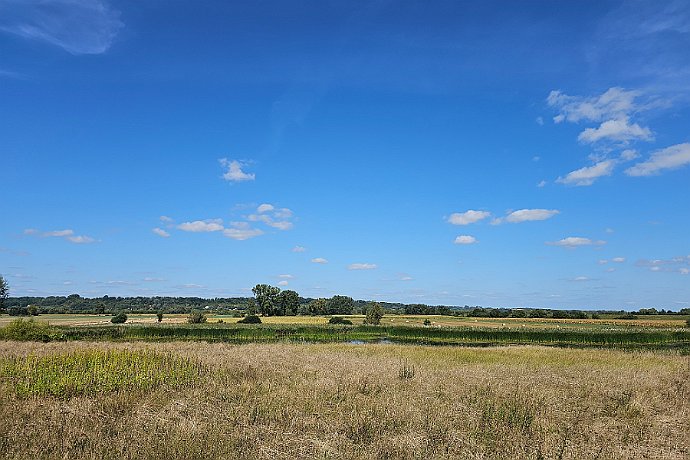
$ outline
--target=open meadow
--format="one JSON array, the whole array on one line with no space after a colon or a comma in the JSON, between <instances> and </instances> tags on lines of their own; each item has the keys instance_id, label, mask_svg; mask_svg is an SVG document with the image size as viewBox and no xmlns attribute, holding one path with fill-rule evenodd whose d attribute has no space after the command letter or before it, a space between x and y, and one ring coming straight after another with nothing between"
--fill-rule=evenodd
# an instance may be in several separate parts
<instances>
[{"instance_id":1,"label":"open meadow","mask_svg":"<svg viewBox=\"0 0 690 460\"><path fill-rule=\"evenodd\" d=\"M413 459L421 458L552 459L628 459L638 458L681 459L690 456L690 357L674 352L637 352L595 349L565 349L531 346L488 348L435 347L385 344L243 344L183 342L150 343L72 342L39 343L0 341L0 457L11 459L70 458L135 459L272 458Z\"/></svg>"}]
</instances>

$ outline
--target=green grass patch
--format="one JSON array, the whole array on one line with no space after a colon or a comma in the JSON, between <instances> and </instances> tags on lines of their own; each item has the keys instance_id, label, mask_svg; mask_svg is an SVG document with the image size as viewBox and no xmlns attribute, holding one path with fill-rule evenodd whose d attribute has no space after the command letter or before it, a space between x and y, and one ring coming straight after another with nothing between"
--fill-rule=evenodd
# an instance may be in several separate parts
<instances>
[{"instance_id":1,"label":"green grass patch","mask_svg":"<svg viewBox=\"0 0 690 460\"><path fill-rule=\"evenodd\" d=\"M112 350L108 351L89 350L78 352L46 356L8 357L0 358L0 380L7 383L19 397L40 396L52 396L60 398L68 398L79 395L86 395L125 390L149 390L163 385L174 387L193 383L203 372L203 368L199 362L169 354L144 351Z\"/></svg>"}]
</instances>

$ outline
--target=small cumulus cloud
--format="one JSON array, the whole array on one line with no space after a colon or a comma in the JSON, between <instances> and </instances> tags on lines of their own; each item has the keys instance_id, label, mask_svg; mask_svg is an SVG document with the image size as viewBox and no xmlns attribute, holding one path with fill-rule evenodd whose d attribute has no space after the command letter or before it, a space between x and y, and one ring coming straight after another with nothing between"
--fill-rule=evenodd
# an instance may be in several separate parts
<instances>
[{"instance_id":1,"label":"small cumulus cloud","mask_svg":"<svg viewBox=\"0 0 690 460\"><path fill-rule=\"evenodd\" d=\"M560 213L558 210L538 209L522 209L509 213L504 219L505 221L511 223L518 223L532 221L541 221L546 220Z\"/></svg>"},{"instance_id":2,"label":"small cumulus cloud","mask_svg":"<svg viewBox=\"0 0 690 460\"><path fill-rule=\"evenodd\" d=\"M690 270L690 255L686 256L680 256L669 259L641 259L637 261L635 265L639 267L647 268L651 271L658 272L666 272L673 273L688 274L688 270Z\"/></svg>"},{"instance_id":3,"label":"small cumulus cloud","mask_svg":"<svg viewBox=\"0 0 690 460\"><path fill-rule=\"evenodd\" d=\"M547 181L543 180L541 180L537 185L538 188L542 188L547 185Z\"/></svg>"},{"instance_id":4,"label":"small cumulus cloud","mask_svg":"<svg viewBox=\"0 0 690 460\"><path fill-rule=\"evenodd\" d=\"M76 244L88 244L93 243L97 240L88 236L85 236L81 235L79 236L68 236L67 239L69 241Z\"/></svg>"},{"instance_id":5,"label":"small cumulus cloud","mask_svg":"<svg viewBox=\"0 0 690 460\"><path fill-rule=\"evenodd\" d=\"M262 235L264 232L260 229L252 228L248 223L244 222L231 222L230 227L223 230L223 236L240 241L246 240L252 238Z\"/></svg>"},{"instance_id":6,"label":"small cumulus cloud","mask_svg":"<svg viewBox=\"0 0 690 460\"><path fill-rule=\"evenodd\" d=\"M328 262L328 260L324 258L318 257L316 258L312 258L311 261L312 263L323 264L327 264Z\"/></svg>"},{"instance_id":7,"label":"small cumulus cloud","mask_svg":"<svg viewBox=\"0 0 690 460\"><path fill-rule=\"evenodd\" d=\"M649 141L654 139L653 135L650 129L639 125L635 123L631 123L627 117L623 117L619 119L609 120L602 123L596 128L586 128L578 137L579 141L585 143L593 143L604 139L608 139L614 141L626 143L635 140L642 140Z\"/></svg>"},{"instance_id":8,"label":"small cumulus cloud","mask_svg":"<svg viewBox=\"0 0 690 460\"><path fill-rule=\"evenodd\" d=\"M277 283L279 287L280 286L288 286L289 282L286 280L282 280Z\"/></svg>"},{"instance_id":9,"label":"small cumulus cloud","mask_svg":"<svg viewBox=\"0 0 690 460\"><path fill-rule=\"evenodd\" d=\"M294 214L293 211L287 208L278 208L271 204L262 204L257 208L256 213L248 215L246 218L252 222L261 222L273 228L276 228L280 230L290 230L293 226L291 220Z\"/></svg>"},{"instance_id":10,"label":"small cumulus cloud","mask_svg":"<svg viewBox=\"0 0 690 460\"><path fill-rule=\"evenodd\" d=\"M170 237L170 233L160 228L157 227L152 229L152 232L157 235L161 237L166 238Z\"/></svg>"},{"instance_id":11,"label":"small cumulus cloud","mask_svg":"<svg viewBox=\"0 0 690 460\"><path fill-rule=\"evenodd\" d=\"M592 281L592 279L586 276L578 276L572 279L571 280L571 281L576 282L581 282Z\"/></svg>"},{"instance_id":12,"label":"small cumulus cloud","mask_svg":"<svg viewBox=\"0 0 690 460\"><path fill-rule=\"evenodd\" d=\"M612 262L619 263L623 263L627 260L626 259L625 257L615 257L611 259Z\"/></svg>"},{"instance_id":13,"label":"small cumulus cloud","mask_svg":"<svg viewBox=\"0 0 690 460\"><path fill-rule=\"evenodd\" d=\"M454 225L468 225L482 220L488 218L491 214L490 212L484 211L469 210L462 213L452 213L448 219L448 222Z\"/></svg>"},{"instance_id":14,"label":"small cumulus cloud","mask_svg":"<svg viewBox=\"0 0 690 460\"><path fill-rule=\"evenodd\" d=\"M199 233L202 232L209 232L222 231L224 228L222 223L222 219L206 219L208 220L199 221L185 222L177 226L178 229L187 232Z\"/></svg>"},{"instance_id":15,"label":"small cumulus cloud","mask_svg":"<svg viewBox=\"0 0 690 460\"><path fill-rule=\"evenodd\" d=\"M455 238L454 243L454 244L467 245L478 243L478 241L475 237L468 235L460 235Z\"/></svg>"},{"instance_id":16,"label":"small cumulus cloud","mask_svg":"<svg viewBox=\"0 0 690 460\"><path fill-rule=\"evenodd\" d=\"M558 246L568 248L574 248L584 246L598 246L606 244L606 242L601 240L592 240L588 238L582 237L567 237L560 240L552 242L546 242L547 245Z\"/></svg>"},{"instance_id":17,"label":"small cumulus cloud","mask_svg":"<svg viewBox=\"0 0 690 460\"><path fill-rule=\"evenodd\" d=\"M285 279L293 279L294 277L293 275L289 274L282 274L278 275L278 278Z\"/></svg>"},{"instance_id":18,"label":"small cumulus cloud","mask_svg":"<svg viewBox=\"0 0 690 460\"><path fill-rule=\"evenodd\" d=\"M255 180L255 174L249 173L244 172L242 168L247 166L246 163L235 160L228 160L227 158L219 159L220 165L226 168L226 172L222 176L226 181L235 182L251 181Z\"/></svg>"},{"instance_id":19,"label":"small cumulus cloud","mask_svg":"<svg viewBox=\"0 0 690 460\"><path fill-rule=\"evenodd\" d=\"M291 251L297 253L301 253L306 251L306 248L302 246L297 245L292 248Z\"/></svg>"},{"instance_id":20,"label":"small cumulus cloud","mask_svg":"<svg viewBox=\"0 0 690 460\"><path fill-rule=\"evenodd\" d=\"M372 270L377 268L377 264L365 263L353 263L348 266L348 270Z\"/></svg>"},{"instance_id":21,"label":"small cumulus cloud","mask_svg":"<svg viewBox=\"0 0 690 460\"><path fill-rule=\"evenodd\" d=\"M581 168L569 173L564 177L559 177L556 182L568 185L585 186L592 185L598 178L611 175L617 163L615 160L610 159L608 160L603 160L591 166Z\"/></svg>"}]
</instances>

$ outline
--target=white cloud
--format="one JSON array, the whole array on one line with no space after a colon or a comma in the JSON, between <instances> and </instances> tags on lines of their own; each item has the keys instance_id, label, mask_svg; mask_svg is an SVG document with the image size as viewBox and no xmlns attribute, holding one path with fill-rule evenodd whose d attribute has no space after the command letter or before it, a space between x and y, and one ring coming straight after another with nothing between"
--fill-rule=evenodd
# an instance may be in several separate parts
<instances>
[{"instance_id":1,"label":"white cloud","mask_svg":"<svg viewBox=\"0 0 690 460\"><path fill-rule=\"evenodd\" d=\"M92 243L96 241L95 239L88 236L68 236L67 239L68 240L73 243L78 244L88 244Z\"/></svg>"},{"instance_id":2,"label":"white cloud","mask_svg":"<svg viewBox=\"0 0 690 460\"><path fill-rule=\"evenodd\" d=\"M557 123L564 121L574 122L587 121L601 122L610 119L618 119L626 116L640 109L634 100L642 94L637 91L627 91L618 87L612 87L599 96L589 97L569 96L557 90L551 91L547 98L547 105L559 109L560 113L553 119Z\"/></svg>"},{"instance_id":3,"label":"white cloud","mask_svg":"<svg viewBox=\"0 0 690 460\"><path fill-rule=\"evenodd\" d=\"M611 175L617 163L615 160L603 160L592 166L586 167L570 172L564 177L559 177L556 182L564 184L580 186L585 186L592 185L597 178Z\"/></svg>"},{"instance_id":4,"label":"white cloud","mask_svg":"<svg viewBox=\"0 0 690 460\"><path fill-rule=\"evenodd\" d=\"M159 217L159 219L160 221L166 223L172 223L173 221L173 219L167 216L163 215Z\"/></svg>"},{"instance_id":5,"label":"white cloud","mask_svg":"<svg viewBox=\"0 0 690 460\"><path fill-rule=\"evenodd\" d=\"M604 265L608 263L609 261L605 259L600 259L598 262L599 265Z\"/></svg>"},{"instance_id":6,"label":"white cloud","mask_svg":"<svg viewBox=\"0 0 690 460\"><path fill-rule=\"evenodd\" d=\"M277 276L282 279L293 279L294 277L293 275L289 274L281 274Z\"/></svg>"},{"instance_id":7,"label":"white cloud","mask_svg":"<svg viewBox=\"0 0 690 460\"><path fill-rule=\"evenodd\" d=\"M537 185L538 188L543 188L546 184L547 186L547 181L543 180L541 180Z\"/></svg>"},{"instance_id":8,"label":"white cloud","mask_svg":"<svg viewBox=\"0 0 690 460\"><path fill-rule=\"evenodd\" d=\"M686 275L690 274L690 269L686 268L680 268L679 270L680 274L685 275Z\"/></svg>"},{"instance_id":9,"label":"white cloud","mask_svg":"<svg viewBox=\"0 0 690 460\"><path fill-rule=\"evenodd\" d=\"M44 237L65 237L70 236L74 234L74 231L70 229L65 229L67 230L60 230L44 232L42 235Z\"/></svg>"},{"instance_id":10,"label":"white cloud","mask_svg":"<svg viewBox=\"0 0 690 460\"><path fill-rule=\"evenodd\" d=\"M574 278L570 281L578 282L591 281L591 278L590 278L586 276L578 276Z\"/></svg>"},{"instance_id":11,"label":"white cloud","mask_svg":"<svg viewBox=\"0 0 690 460\"><path fill-rule=\"evenodd\" d=\"M626 259L625 257L615 257L611 259L613 261L611 262L619 263L623 263L627 260Z\"/></svg>"},{"instance_id":12,"label":"white cloud","mask_svg":"<svg viewBox=\"0 0 690 460\"><path fill-rule=\"evenodd\" d=\"M163 282L167 280L163 278L150 277L146 277L142 280L145 282Z\"/></svg>"},{"instance_id":13,"label":"white cloud","mask_svg":"<svg viewBox=\"0 0 690 460\"><path fill-rule=\"evenodd\" d=\"M530 221L539 221L546 220L560 213L561 212L557 210L539 209L523 209L512 212L505 217L504 221L511 223L518 223Z\"/></svg>"},{"instance_id":14,"label":"white cloud","mask_svg":"<svg viewBox=\"0 0 690 460\"><path fill-rule=\"evenodd\" d=\"M690 269L690 255L686 256L680 256L669 259L642 259L637 261L636 264L639 267L644 267L655 272L671 272L683 274L687 274Z\"/></svg>"},{"instance_id":15,"label":"white cloud","mask_svg":"<svg viewBox=\"0 0 690 460\"><path fill-rule=\"evenodd\" d=\"M289 282L285 280L281 281L276 284L279 286L288 286Z\"/></svg>"},{"instance_id":16,"label":"white cloud","mask_svg":"<svg viewBox=\"0 0 690 460\"><path fill-rule=\"evenodd\" d=\"M647 160L636 164L624 171L629 176L646 176L655 175L665 170L673 170L690 164L690 143L678 144L653 152Z\"/></svg>"},{"instance_id":17,"label":"white cloud","mask_svg":"<svg viewBox=\"0 0 690 460\"><path fill-rule=\"evenodd\" d=\"M460 235L459 237L458 235L454 241L454 244L468 245L477 243L478 241L475 237L468 235Z\"/></svg>"},{"instance_id":18,"label":"white cloud","mask_svg":"<svg viewBox=\"0 0 690 460\"><path fill-rule=\"evenodd\" d=\"M606 139L618 142L626 143L635 140L654 140L650 128L642 127L636 123L630 124L628 117L623 117L618 119L609 120L602 122L598 128L587 128L578 136L578 140L585 143L592 143Z\"/></svg>"},{"instance_id":19,"label":"white cloud","mask_svg":"<svg viewBox=\"0 0 690 460\"><path fill-rule=\"evenodd\" d=\"M465 225L472 224L487 218L491 215L490 212L484 211L469 210L463 213L452 213L448 219L448 222L454 225Z\"/></svg>"},{"instance_id":20,"label":"white cloud","mask_svg":"<svg viewBox=\"0 0 690 460\"><path fill-rule=\"evenodd\" d=\"M223 174L223 178L228 181L234 182L251 181L255 180L255 174L251 173L247 173L242 170L242 167L246 166L246 164L235 160L230 161L226 157L219 160L221 165L228 170Z\"/></svg>"},{"instance_id":21,"label":"white cloud","mask_svg":"<svg viewBox=\"0 0 690 460\"><path fill-rule=\"evenodd\" d=\"M75 232L71 229L57 230L42 232L36 229L30 228L24 230L24 235L32 235L39 236L43 238L62 238L70 242L77 244L87 244L92 243L97 241L90 236L80 235L75 235Z\"/></svg>"},{"instance_id":22,"label":"white cloud","mask_svg":"<svg viewBox=\"0 0 690 460\"><path fill-rule=\"evenodd\" d=\"M328 260L327 259L318 257L319 258L315 258L311 259L312 264L313 263L322 264L327 264L328 262Z\"/></svg>"},{"instance_id":23,"label":"white cloud","mask_svg":"<svg viewBox=\"0 0 690 460\"><path fill-rule=\"evenodd\" d=\"M372 270L377 268L377 264L363 263L353 263L348 266L348 270Z\"/></svg>"},{"instance_id":24,"label":"white cloud","mask_svg":"<svg viewBox=\"0 0 690 460\"><path fill-rule=\"evenodd\" d=\"M538 125L543 125L544 123L543 117L539 116L535 118L535 120Z\"/></svg>"},{"instance_id":25,"label":"white cloud","mask_svg":"<svg viewBox=\"0 0 690 460\"><path fill-rule=\"evenodd\" d=\"M177 228L183 231L196 233L201 232L211 232L220 231L224 229L221 219L206 219L208 220L201 221L185 222L177 226Z\"/></svg>"},{"instance_id":26,"label":"white cloud","mask_svg":"<svg viewBox=\"0 0 690 460\"><path fill-rule=\"evenodd\" d=\"M631 149L627 149L620 153L619 159L622 161L631 161L640 157L640 154L636 151Z\"/></svg>"},{"instance_id":27,"label":"white cloud","mask_svg":"<svg viewBox=\"0 0 690 460\"><path fill-rule=\"evenodd\" d=\"M6 0L0 3L0 31L18 36L26 39L44 42L61 48L74 55L103 53L109 49L124 24L120 19L120 12L110 7L109 2L102 0Z\"/></svg>"},{"instance_id":28,"label":"white cloud","mask_svg":"<svg viewBox=\"0 0 690 460\"><path fill-rule=\"evenodd\" d=\"M570 248L574 248L582 246L601 245L606 244L606 242L601 240L597 240L595 241L588 238L580 237L567 237L558 241L552 242L546 242L547 245L557 246Z\"/></svg>"},{"instance_id":29,"label":"white cloud","mask_svg":"<svg viewBox=\"0 0 690 460\"><path fill-rule=\"evenodd\" d=\"M301 253L306 251L306 248L302 246L296 245L298 246L293 247L291 251L297 253Z\"/></svg>"},{"instance_id":30,"label":"white cloud","mask_svg":"<svg viewBox=\"0 0 690 460\"><path fill-rule=\"evenodd\" d=\"M257 211L259 213L263 213L265 212L272 211L275 209L273 205L269 204L262 204L258 206Z\"/></svg>"},{"instance_id":31,"label":"white cloud","mask_svg":"<svg viewBox=\"0 0 690 460\"><path fill-rule=\"evenodd\" d=\"M152 232L161 237L166 238L170 237L170 233L160 228L157 227L152 229Z\"/></svg>"},{"instance_id":32,"label":"white cloud","mask_svg":"<svg viewBox=\"0 0 690 460\"><path fill-rule=\"evenodd\" d=\"M240 241L246 240L252 238L262 235L264 233L262 230L253 228L246 222L231 222L231 228L227 228L223 230L223 236Z\"/></svg>"}]
</instances>

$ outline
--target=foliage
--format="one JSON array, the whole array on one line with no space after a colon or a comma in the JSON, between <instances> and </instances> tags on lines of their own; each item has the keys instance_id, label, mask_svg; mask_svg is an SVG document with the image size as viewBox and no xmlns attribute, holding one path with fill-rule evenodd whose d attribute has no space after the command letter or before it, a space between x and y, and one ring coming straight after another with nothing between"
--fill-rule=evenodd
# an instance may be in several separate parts
<instances>
[{"instance_id":1,"label":"foliage","mask_svg":"<svg viewBox=\"0 0 690 460\"><path fill-rule=\"evenodd\" d=\"M425 327L426 326L430 326L431 325L431 321L429 319L425 319L423 323Z\"/></svg>"},{"instance_id":2,"label":"foliage","mask_svg":"<svg viewBox=\"0 0 690 460\"><path fill-rule=\"evenodd\" d=\"M0 314L3 310L5 301L9 295L9 286L6 281L2 275L0 275Z\"/></svg>"},{"instance_id":3,"label":"foliage","mask_svg":"<svg viewBox=\"0 0 690 460\"><path fill-rule=\"evenodd\" d=\"M38 316L39 314L38 308L34 305L29 305L31 306L27 307L27 311L28 315L33 316Z\"/></svg>"},{"instance_id":4,"label":"foliage","mask_svg":"<svg viewBox=\"0 0 690 460\"><path fill-rule=\"evenodd\" d=\"M259 316L255 315L248 315L242 319L238 320L238 323L245 324L258 324L262 323L261 319Z\"/></svg>"},{"instance_id":5,"label":"foliage","mask_svg":"<svg viewBox=\"0 0 690 460\"><path fill-rule=\"evenodd\" d=\"M126 322L128 317L127 316L123 311L121 311L111 318L111 323L116 324L122 324Z\"/></svg>"},{"instance_id":6,"label":"foliage","mask_svg":"<svg viewBox=\"0 0 690 460\"><path fill-rule=\"evenodd\" d=\"M381 319L384 315L384 311L381 305L377 302L372 302L369 306L366 312L366 316L365 323L372 325L379 325Z\"/></svg>"},{"instance_id":7,"label":"foliage","mask_svg":"<svg viewBox=\"0 0 690 460\"><path fill-rule=\"evenodd\" d=\"M687 328L688 327L690 327L690 319L689 317L686 321Z\"/></svg>"},{"instance_id":8,"label":"foliage","mask_svg":"<svg viewBox=\"0 0 690 460\"><path fill-rule=\"evenodd\" d=\"M336 295L327 300L325 306L325 313L319 313L317 314L338 315L343 315L352 314L354 309L355 303L351 297L347 296Z\"/></svg>"},{"instance_id":9,"label":"foliage","mask_svg":"<svg viewBox=\"0 0 690 460\"><path fill-rule=\"evenodd\" d=\"M59 354L41 357L31 355L24 357L4 358L0 359L0 379L9 381L17 395L21 397L48 395L63 398L84 394L90 394L127 389L149 390L162 385L177 386L193 382L201 374L202 368L198 362L188 359L147 351L112 350L110 351L88 350L66 354Z\"/></svg>"},{"instance_id":10,"label":"foliage","mask_svg":"<svg viewBox=\"0 0 690 460\"><path fill-rule=\"evenodd\" d=\"M164 315L163 312L160 311L156 313L157 318L157 322L161 323Z\"/></svg>"},{"instance_id":11,"label":"foliage","mask_svg":"<svg viewBox=\"0 0 690 460\"><path fill-rule=\"evenodd\" d=\"M329 319L329 324L335 324L350 325L354 324L349 320L341 317L335 316L334 316Z\"/></svg>"},{"instance_id":12,"label":"foliage","mask_svg":"<svg viewBox=\"0 0 690 460\"><path fill-rule=\"evenodd\" d=\"M252 290L255 296L256 305L258 309L258 313L265 316L269 316L274 315L277 309L278 297L281 289L265 284L257 284Z\"/></svg>"},{"instance_id":13,"label":"foliage","mask_svg":"<svg viewBox=\"0 0 690 460\"><path fill-rule=\"evenodd\" d=\"M300 300L299 295L296 291L290 290L284 290L278 294L277 299L277 307L275 313L277 315L285 316L286 315L296 315L300 305Z\"/></svg>"},{"instance_id":14,"label":"foliage","mask_svg":"<svg viewBox=\"0 0 690 460\"><path fill-rule=\"evenodd\" d=\"M207 317L202 311L196 310L190 313L187 318L187 322L191 324L197 324L206 323L207 321Z\"/></svg>"},{"instance_id":15,"label":"foliage","mask_svg":"<svg viewBox=\"0 0 690 460\"><path fill-rule=\"evenodd\" d=\"M64 336L60 329L49 325L46 323L36 322L32 319L26 320L20 318L11 322L0 330L0 339L7 340L32 341L41 341L45 342L59 340L63 340Z\"/></svg>"}]
</instances>

